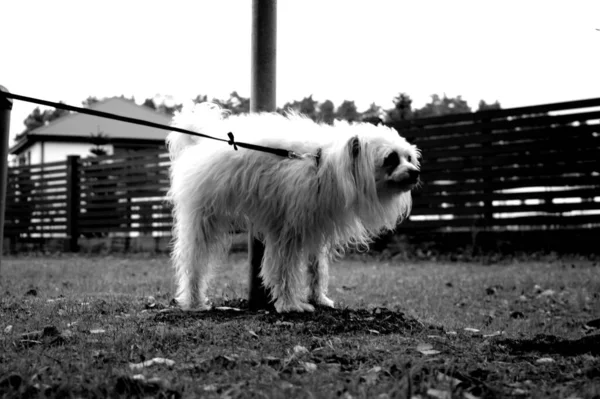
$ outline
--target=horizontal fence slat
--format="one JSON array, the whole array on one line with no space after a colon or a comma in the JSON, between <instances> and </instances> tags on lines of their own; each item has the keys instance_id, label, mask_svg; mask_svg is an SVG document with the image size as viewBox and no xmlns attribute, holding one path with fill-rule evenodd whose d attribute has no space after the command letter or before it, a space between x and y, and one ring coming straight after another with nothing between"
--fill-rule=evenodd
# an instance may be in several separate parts
<instances>
[{"instance_id":1,"label":"horizontal fence slat","mask_svg":"<svg viewBox=\"0 0 600 399\"><path fill-rule=\"evenodd\" d=\"M432 128L426 128L415 130L401 130L400 134L407 137L416 138L424 136L431 137L442 137L481 131L504 130L509 130L518 128L525 129L533 129L545 126L550 126L560 124L566 124L583 121L600 119L600 111L593 111L591 112L568 114L555 116L549 115L530 117L508 120L508 119L492 121L475 121L471 123L441 126L437 126Z\"/></svg>"},{"instance_id":2,"label":"horizontal fence slat","mask_svg":"<svg viewBox=\"0 0 600 399\"><path fill-rule=\"evenodd\" d=\"M58 168L63 167L61 168L66 168L66 161L55 161L53 162L49 162L41 164L22 165L18 166L11 166L9 169L14 171L27 170L27 171L32 170L45 169L45 170L49 169Z\"/></svg>"},{"instance_id":3,"label":"horizontal fence slat","mask_svg":"<svg viewBox=\"0 0 600 399\"><path fill-rule=\"evenodd\" d=\"M594 161L598 159L598 154L599 150L595 148L591 149L585 148L575 151L563 151L557 150L551 153L542 153L536 152L529 154L511 154L507 155L503 154L493 156L483 157L476 155L469 157L461 157L455 160L446 160L438 162L426 159L423 160L423 170L426 172L434 170L440 170L459 171L466 168L472 168L491 167L501 164L507 165L512 164L527 166L531 165L548 164L552 165L559 160L566 159L564 160L577 159L572 162L579 162Z\"/></svg>"},{"instance_id":4,"label":"horizontal fence slat","mask_svg":"<svg viewBox=\"0 0 600 399\"><path fill-rule=\"evenodd\" d=\"M593 135L598 131L598 125L581 125L579 126L545 127L519 131L513 130L486 132L475 132L471 134L462 134L455 137L446 137L424 136L414 141L421 149L425 150L470 145L481 145L493 143L530 141L542 139L557 139L565 141L577 139L581 137L597 137Z\"/></svg>"},{"instance_id":5,"label":"horizontal fence slat","mask_svg":"<svg viewBox=\"0 0 600 399\"><path fill-rule=\"evenodd\" d=\"M107 171L139 168L147 166L161 166L168 167L168 158L161 157L157 154L153 155L149 155L145 157L135 158L127 158L106 160L101 162L90 161L81 163L81 166L84 171L92 172L97 171Z\"/></svg>"},{"instance_id":6,"label":"horizontal fence slat","mask_svg":"<svg viewBox=\"0 0 600 399\"><path fill-rule=\"evenodd\" d=\"M566 203L550 203L528 204L502 205L495 205L492 207L487 207L484 203L479 205L466 206L459 203L454 206L439 207L429 206L413 206L412 215L440 215L444 214L455 215L474 215L487 213L491 210L495 213L510 213L529 212L552 213L552 214L578 211L599 210L600 206L600 202L584 201L586 202Z\"/></svg>"},{"instance_id":7,"label":"horizontal fence slat","mask_svg":"<svg viewBox=\"0 0 600 399\"><path fill-rule=\"evenodd\" d=\"M570 198L591 198L600 197L600 188L587 188L567 190L553 191L522 192L508 193L486 193L482 192L478 193L442 195L435 194L426 196L419 193L413 195L413 208L444 203L472 203L488 201L512 201L519 200L523 201L530 200L546 200Z\"/></svg>"},{"instance_id":8,"label":"horizontal fence slat","mask_svg":"<svg viewBox=\"0 0 600 399\"><path fill-rule=\"evenodd\" d=\"M120 186L125 186L139 184L146 184L151 181L159 185L170 185L168 174L156 174L148 173L143 175L139 174L134 175L128 174L127 177L122 177L118 179L114 178L114 176L110 176L110 179L92 179L86 178L82 179L81 186L82 188L91 189L102 189L103 187Z\"/></svg>"},{"instance_id":9,"label":"horizontal fence slat","mask_svg":"<svg viewBox=\"0 0 600 399\"><path fill-rule=\"evenodd\" d=\"M539 215L541 216L530 216L506 218L494 218L493 223L489 226L546 226L549 228L564 226L569 226L600 225L600 215L559 216ZM479 228L486 227L486 221L481 218L457 218L445 220L421 220L417 221L409 220L402 223L397 229L426 228L437 228L468 227Z\"/></svg>"},{"instance_id":10,"label":"horizontal fence slat","mask_svg":"<svg viewBox=\"0 0 600 399\"><path fill-rule=\"evenodd\" d=\"M121 193L118 198L139 196L141 195L149 197L158 196L164 196L169 188L169 184L162 184L147 184L120 186L114 186L112 187L108 186L100 188L82 188L81 192L85 197L87 199L97 197L102 200L105 195L109 195L115 193Z\"/></svg>"}]
</instances>

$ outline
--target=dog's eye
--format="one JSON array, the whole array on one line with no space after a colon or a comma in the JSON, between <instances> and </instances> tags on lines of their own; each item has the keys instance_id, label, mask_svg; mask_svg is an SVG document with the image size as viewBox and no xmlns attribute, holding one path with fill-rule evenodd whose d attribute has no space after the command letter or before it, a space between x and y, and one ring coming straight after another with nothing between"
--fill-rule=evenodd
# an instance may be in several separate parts
<instances>
[{"instance_id":1,"label":"dog's eye","mask_svg":"<svg viewBox=\"0 0 600 399\"><path fill-rule=\"evenodd\" d=\"M411 155L408 155L407 158L407 162L412 163L412 159Z\"/></svg>"},{"instance_id":2,"label":"dog's eye","mask_svg":"<svg viewBox=\"0 0 600 399\"><path fill-rule=\"evenodd\" d=\"M384 159L383 164L382 166L387 169L394 169L400 164L400 160L399 156L396 152L392 152Z\"/></svg>"}]
</instances>

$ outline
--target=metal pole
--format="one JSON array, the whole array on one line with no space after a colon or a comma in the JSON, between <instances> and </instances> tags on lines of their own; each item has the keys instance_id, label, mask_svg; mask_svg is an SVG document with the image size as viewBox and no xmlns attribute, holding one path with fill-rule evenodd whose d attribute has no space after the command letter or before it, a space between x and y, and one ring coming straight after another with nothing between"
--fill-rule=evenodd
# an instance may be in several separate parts
<instances>
[{"instance_id":1,"label":"metal pole","mask_svg":"<svg viewBox=\"0 0 600 399\"><path fill-rule=\"evenodd\" d=\"M0 85L0 273L1 271L1 261L4 244L4 230L5 218L6 198L8 163L8 148L10 128L10 118L13 102L2 93L9 91L4 87Z\"/></svg>"},{"instance_id":2,"label":"metal pole","mask_svg":"<svg viewBox=\"0 0 600 399\"><path fill-rule=\"evenodd\" d=\"M250 111L255 112L276 111L276 38L277 0L253 0L252 7L252 48L251 71L251 88ZM250 269L249 282L249 309L263 309L269 306L269 296L264 287L259 275L265 248L263 242L256 238L251 225L249 228L249 235L248 244Z\"/></svg>"}]
</instances>

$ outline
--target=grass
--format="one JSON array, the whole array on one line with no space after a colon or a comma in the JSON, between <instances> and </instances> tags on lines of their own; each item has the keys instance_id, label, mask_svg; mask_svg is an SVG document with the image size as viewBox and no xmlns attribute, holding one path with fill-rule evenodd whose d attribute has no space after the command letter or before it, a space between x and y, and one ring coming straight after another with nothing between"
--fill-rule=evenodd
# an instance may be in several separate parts
<instances>
[{"instance_id":1,"label":"grass","mask_svg":"<svg viewBox=\"0 0 600 399\"><path fill-rule=\"evenodd\" d=\"M398 261L356 257L333 265L330 292L338 307L334 310L320 309L314 314L279 315L271 312L251 312L244 309L247 292L247 269L244 255L234 254L221 270L210 291L216 305L234 308L184 313L170 307L173 287L168 258L162 256L98 257L67 256L3 258L0 279L0 396L5 397L198 397L379 397L437 398L530 397L592 398L600 396L600 266L592 260L547 257L536 260L506 259L494 262ZM142 363L156 358L165 359L164 363Z\"/></svg>"}]
</instances>

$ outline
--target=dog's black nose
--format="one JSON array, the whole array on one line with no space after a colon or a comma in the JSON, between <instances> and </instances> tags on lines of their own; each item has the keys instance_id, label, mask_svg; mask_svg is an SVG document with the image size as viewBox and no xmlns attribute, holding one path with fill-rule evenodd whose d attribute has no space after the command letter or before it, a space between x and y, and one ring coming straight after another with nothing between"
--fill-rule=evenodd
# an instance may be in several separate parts
<instances>
[{"instance_id":1,"label":"dog's black nose","mask_svg":"<svg viewBox=\"0 0 600 399\"><path fill-rule=\"evenodd\" d=\"M410 180L412 181L416 181L418 180L420 175L420 171L419 170L415 170L411 169L412 170L408 170L408 175Z\"/></svg>"}]
</instances>

